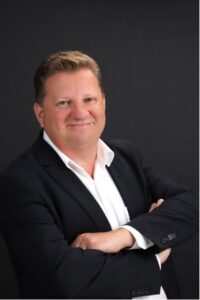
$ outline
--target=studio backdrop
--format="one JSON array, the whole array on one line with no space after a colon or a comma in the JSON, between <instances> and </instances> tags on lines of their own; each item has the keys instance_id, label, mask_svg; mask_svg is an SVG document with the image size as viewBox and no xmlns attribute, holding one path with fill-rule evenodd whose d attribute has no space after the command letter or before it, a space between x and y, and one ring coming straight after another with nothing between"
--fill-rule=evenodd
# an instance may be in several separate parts
<instances>
[{"instance_id":1,"label":"studio backdrop","mask_svg":"<svg viewBox=\"0 0 200 300\"><path fill-rule=\"evenodd\" d=\"M11 161L32 144L40 130L33 114L32 107L34 100L33 75L38 65L46 55L56 51L77 49L87 53L96 59L102 69L107 105L107 126L103 137L130 139L141 152L146 162L161 172L182 183L191 187L194 191L198 191L198 9L198 0L192 0L75 0L71 1L67 0L20 0L16 1L8 0L0 0L1 70L0 129L1 144L0 151L0 171L7 167ZM198 246L197 237L194 237L172 251L177 276L183 298L198 298ZM0 234L0 298L18 298L17 282L6 246Z\"/></svg>"}]
</instances>

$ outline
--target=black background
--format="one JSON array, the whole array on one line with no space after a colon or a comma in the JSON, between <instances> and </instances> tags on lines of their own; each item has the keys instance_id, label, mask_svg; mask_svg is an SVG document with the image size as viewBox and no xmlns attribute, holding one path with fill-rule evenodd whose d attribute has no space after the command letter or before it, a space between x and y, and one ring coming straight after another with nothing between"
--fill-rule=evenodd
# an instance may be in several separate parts
<instances>
[{"instance_id":1,"label":"black background","mask_svg":"<svg viewBox=\"0 0 200 300\"><path fill-rule=\"evenodd\" d=\"M32 105L34 101L33 75L37 66L46 55L56 51L65 50L82 50L95 58L101 67L103 75L107 101L107 127L103 137L122 138L129 138L135 143L142 153L146 161L162 172L176 180L189 186L194 190L198 191L198 10L198 1L192 0L119 0L115 1L109 0L59 0L55 1L47 0L0 0L0 37L1 41L0 72L1 76L0 123L0 136L1 140L0 155L0 172L4 169L10 162L30 145L38 134L39 128L32 111ZM198 244L196 236L174 250L173 255L178 279L181 288L182 298L198 298ZM18 296L16 280L5 245L0 235L0 298L14 298Z\"/></svg>"}]
</instances>

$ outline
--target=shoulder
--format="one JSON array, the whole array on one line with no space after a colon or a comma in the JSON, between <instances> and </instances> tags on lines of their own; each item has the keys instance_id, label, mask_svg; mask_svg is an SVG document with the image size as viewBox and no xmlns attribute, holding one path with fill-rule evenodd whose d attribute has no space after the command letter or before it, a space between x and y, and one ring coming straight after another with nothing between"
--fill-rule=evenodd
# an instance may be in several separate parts
<instances>
[{"instance_id":1,"label":"shoulder","mask_svg":"<svg viewBox=\"0 0 200 300\"><path fill-rule=\"evenodd\" d=\"M123 139L112 139L108 140L105 140L105 143L116 153L118 153L122 155L123 156L131 158L131 157L139 160L141 159L141 155L140 152L133 142L129 140Z\"/></svg>"},{"instance_id":2,"label":"shoulder","mask_svg":"<svg viewBox=\"0 0 200 300\"><path fill-rule=\"evenodd\" d=\"M135 146L134 142L129 140L123 139L111 139L109 140L105 140L105 142L110 148L110 149L114 151L115 157L114 161L120 165L124 165L124 163L125 163L134 168L141 169L143 169L143 165L144 165L142 156L140 152L137 147L138 146Z\"/></svg>"},{"instance_id":3,"label":"shoulder","mask_svg":"<svg viewBox=\"0 0 200 300\"><path fill-rule=\"evenodd\" d=\"M39 160L39 156L38 149L41 143L40 137L25 151L12 162L10 164L0 175L0 193L3 198L3 194L6 200L7 195L14 195L14 193L17 198L22 193L26 194L29 192L33 193L39 190L41 186L41 182L43 182L46 177L45 169Z\"/></svg>"},{"instance_id":4,"label":"shoulder","mask_svg":"<svg viewBox=\"0 0 200 300\"><path fill-rule=\"evenodd\" d=\"M0 175L0 178L5 177L12 177L19 178L23 177L27 178L30 177L31 174L34 167L37 163L37 161L35 153L35 146L38 142L38 138L29 148L22 153L14 160L9 164L7 168L2 171Z\"/></svg>"},{"instance_id":5,"label":"shoulder","mask_svg":"<svg viewBox=\"0 0 200 300\"><path fill-rule=\"evenodd\" d=\"M31 182L33 177L32 164L29 158L29 150L28 150L22 154L11 163L0 175L0 191L1 197L2 195L15 193L20 194L20 190L22 187L25 192L27 186L31 185Z\"/></svg>"}]
</instances>

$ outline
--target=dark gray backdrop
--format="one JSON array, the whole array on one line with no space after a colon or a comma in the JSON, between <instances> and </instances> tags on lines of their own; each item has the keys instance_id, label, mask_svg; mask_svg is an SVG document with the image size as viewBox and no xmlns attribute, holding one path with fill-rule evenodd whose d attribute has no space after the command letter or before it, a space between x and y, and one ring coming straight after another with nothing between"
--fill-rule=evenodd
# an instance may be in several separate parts
<instances>
[{"instance_id":1,"label":"dark gray backdrop","mask_svg":"<svg viewBox=\"0 0 200 300\"><path fill-rule=\"evenodd\" d=\"M198 1L192 0L120 0L116 1L108 0L59 0L55 1L45 0L0 0L0 21L1 55L0 72L1 76L0 127L1 146L0 151L0 171L4 169L15 157L29 146L37 135L39 128L32 112L32 104L34 100L33 83L32 77L36 68L45 55L56 51L76 49L84 51L95 58L99 63L102 69L107 99L107 127L104 136L108 137L129 138L135 143L145 157L146 161L162 172L181 182L190 186L197 191L198 187L198 30ZM183 298L198 298L198 247L197 238L193 238L172 251ZM0 298L14 298L18 296L16 280L5 245L0 235Z\"/></svg>"}]
</instances>

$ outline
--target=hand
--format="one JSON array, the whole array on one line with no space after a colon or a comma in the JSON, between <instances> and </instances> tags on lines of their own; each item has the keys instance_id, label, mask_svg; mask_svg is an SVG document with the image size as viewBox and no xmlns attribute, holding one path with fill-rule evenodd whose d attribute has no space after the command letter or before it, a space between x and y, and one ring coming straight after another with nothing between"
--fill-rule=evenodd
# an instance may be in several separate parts
<instances>
[{"instance_id":1,"label":"hand","mask_svg":"<svg viewBox=\"0 0 200 300\"><path fill-rule=\"evenodd\" d=\"M152 212L152 211L160 206L164 201L165 200L161 198L157 200L157 202L152 203L148 212Z\"/></svg>"},{"instance_id":2,"label":"hand","mask_svg":"<svg viewBox=\"0 0 200 300\"><path fill-rule=\"evenodd\" d=\"M171 252L171 248L167 248L169 249L164 249L166 250L162 251L156 255L160 258L159 259L161 264L163 264L168 258ZM155 209L159 207L164 201L164 200L165 199L161 198L157 200L157 202L152 203L150 207L149 212L151 212Z\"/></svg>"},{"instance_id":3,"label":"hand","mask_svg":"<svg viewBox=\"0 0 200 300\"><path fill-rule=\"evenodd\" d=\"M171 248L167 248L169 249L166 249L163 251L157 254L157 255L159 258L162 265L168 258L171 252Z\"/></svg>"},{"instance_id":4,"label":"hand","mask_svg":"<svg viewBox=\"0 0 200 300\"><path fill-rule=\"evenodd\" d=\"M116 253L125 248L130 247L135 243L135 240L131 233L126 229L124 228L118 228L118 229L106 232L89 233L85 233L78 235L71 245L71 247L79 247L85 250L86 249L94 249L99 250L106 253Z\"/></svg>"}]
</instances>

